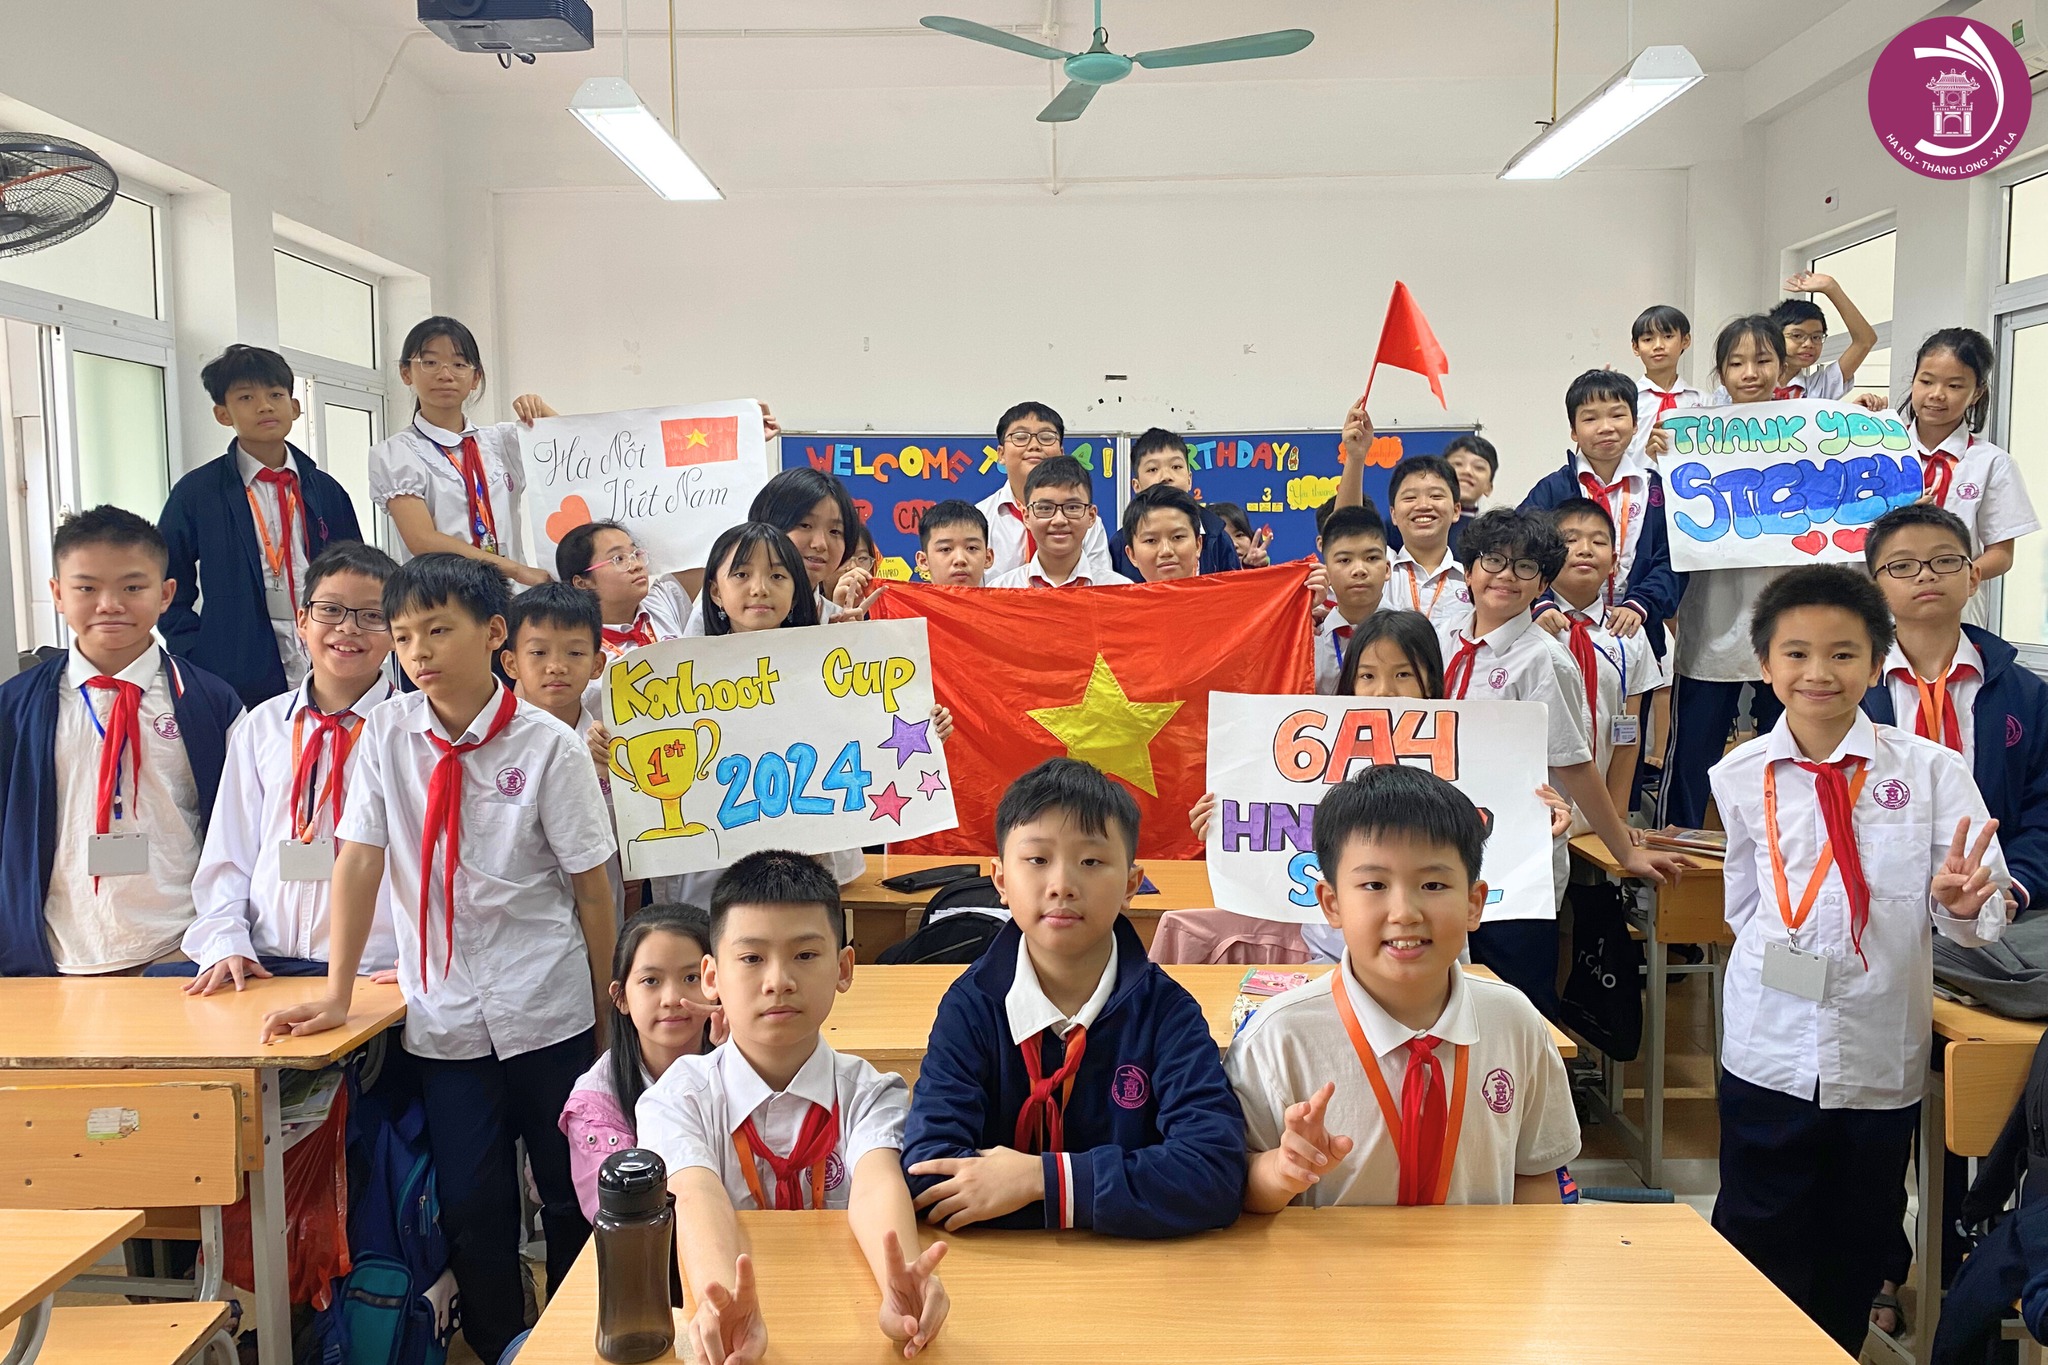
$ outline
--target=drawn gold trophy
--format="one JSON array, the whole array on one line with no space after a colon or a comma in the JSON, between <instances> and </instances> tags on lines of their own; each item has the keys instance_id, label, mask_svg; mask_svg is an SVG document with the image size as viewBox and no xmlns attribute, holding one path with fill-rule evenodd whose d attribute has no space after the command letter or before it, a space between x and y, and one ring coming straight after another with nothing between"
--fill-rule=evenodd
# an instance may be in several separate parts
<instances>
[{"instance_id":1,"label":"drawn gold trophy","mask_svg":"<svg viewBox=\"0 0 2048 1365\"><path fill-rule=\"evenodd\" d=\"M662 804L662 825L638 834L633 842L710 833L706 825L685 820L681 803L696 781L708 780L720 745L720 727L709 718L698 720L689 728L658 730L612 740L609 757L610 771L631 787ZM699 732L708 729L709 739L699 755ZM621 764L621 750L625 756L625 765Z\"/></svg>"}]
</instances>

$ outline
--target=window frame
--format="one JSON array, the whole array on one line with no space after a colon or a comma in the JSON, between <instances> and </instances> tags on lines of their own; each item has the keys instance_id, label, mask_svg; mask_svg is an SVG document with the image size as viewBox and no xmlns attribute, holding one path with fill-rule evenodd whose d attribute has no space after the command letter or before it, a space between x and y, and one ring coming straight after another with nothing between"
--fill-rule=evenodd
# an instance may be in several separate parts
<instances>
[{"instance_id":1,"label":"window frame","mask_svg":"<svg viewBox=\"0 0 2048 1365\"><path fill-rule=\"evenodd\" d=\"M337 358L316 355L280 344L280 351L289 357L304 357L309 367L317 366L340 376L362 376L361 382L382 384L379 368L383 362L384 277L379 274L282 235L273 235L273 273L278 255L289 256L368 286L370 294L370 348L372 363L368 368ZM279 316L279 336L282 337L282 320ZM293 359L295 372L299 367L299 360ZM356 383L357 379L349 378L345 382Z\"/></svg>"},{"instance_id":2,"label":"window frame","mask_svg":"<svg viewBox=\"0 0 2048 1365\"><path fill-rule=\"evenodd\" d=\"M1886 212L1796 245L1783 253L1784 275L1815 270L1819 260L1887 235L1894 238L1894 313L1896 309L1897 245L1898 228L1895 214ZM1823 346L1819 363L1825 365L1838 360L1848 347L1849 339L1845 330L1829 336ZM1893 321L1888 319L1871 324L1877 337L1873 350L1892 351ZM1857 382L1850 389L1868 389L1876 386ZM1889 375L1886 393L1889 400L1893 391Z\"/></svg>"}]
</instances>

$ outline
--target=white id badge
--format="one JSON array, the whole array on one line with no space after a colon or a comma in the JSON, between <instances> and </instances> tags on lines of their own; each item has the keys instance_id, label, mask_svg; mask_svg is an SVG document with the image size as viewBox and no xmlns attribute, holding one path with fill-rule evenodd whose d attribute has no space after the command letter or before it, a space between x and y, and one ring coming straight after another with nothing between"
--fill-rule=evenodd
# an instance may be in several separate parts
<instances>
[{"instance_id":1,"label":"white id badge","mask_svg":"<svg viewBox=\"0 0 2048 1365\"><path fill-rule=\"evenodd\" d=\"M332 877L335 855L332 837L322 836L308 843L288 838L279 843L279 876L281 881L329 881Z\"/></svg>"},{"instance_id":2,"label":"white id badge","mask_svg":"<svg viewBox=\"0 0 2048 1365\"><path fill-rule=\"evenodd\" d=\"M89 837L87 853L87 873L96 877L147 874L150 870L149 845L147 833L127 834L95 834Z\"/></svg>"},{"instance_id":3,"label":"white id badge","mask_svg":"<svg viewBox=\"0 0 2048 1365\"><path fill-rule=\"evenodd\" d=\"M1640 739L1640 718L1633 715L1617 715L1611 721L1611 743L1616 747L1625 747L1637 745Z\"/></svg>"},{"instance_id":4,"label":"white id badge","mask_svg":"<svg viewBox=\"0 0 2048 1365\"><path fill-rule=\"evenodd\" d=\"M1765 944L1762 979L1765 986L1814 1002L1822 1001L1825 993L1827 974L1827 959L1820 955L1801 950L1791 944L1773 941Z\"/></svg>"},{"instance_id":5,"label":"white id badge","mask_svg":"<svg viewBox=\"0 0 2048 1365\"><path fill-rule=\"evenodd\" d=\"M294 621L296 615L293 604L283 582L272 579L266 573L265 588L265 615L272 621Z\"/></svg>"}]
</instances>

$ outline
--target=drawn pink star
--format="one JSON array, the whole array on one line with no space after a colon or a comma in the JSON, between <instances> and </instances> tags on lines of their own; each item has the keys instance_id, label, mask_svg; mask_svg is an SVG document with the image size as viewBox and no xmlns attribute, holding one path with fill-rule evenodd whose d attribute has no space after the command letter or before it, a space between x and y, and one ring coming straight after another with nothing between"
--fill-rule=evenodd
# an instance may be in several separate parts
<instances>
[{"instance_id":1,"label":"drawn pink star","mask_svg":"<svg viewBox=\"0 0 2048 1365\"><path fill-rule=\"evenodd\" d=\"M879 792L871 794L869 798L875 808L870 821L877 820L886 816L900 825L902 809L909 804L908 796L897 792L893 781Z\"/></svg>"},{"instance_id":2,"label":"drawn pink star","mask_svg":"<svg viewBox=\"0 0 2048 1365\"><path fill-rule=\"evenodd\" d=\"M918 788L921 793L928 798L932 797L938 792L946 789L946 783L937 771L928 771L921 775Z\"/></svg>"}]
</instances>

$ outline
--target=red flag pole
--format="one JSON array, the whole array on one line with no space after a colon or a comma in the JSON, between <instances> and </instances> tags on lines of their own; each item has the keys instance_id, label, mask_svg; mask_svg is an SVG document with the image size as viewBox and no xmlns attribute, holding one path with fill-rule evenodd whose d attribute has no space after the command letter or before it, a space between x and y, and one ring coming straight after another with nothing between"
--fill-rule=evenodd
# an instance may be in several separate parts
<instances>
[{"instance_id":1,"label":"red flag pole","mask_svg":"<svg viewBox=\"0 0 2048 1365\"><path fill-rule=\"evenodd\" d=\"M1360 401L1361 406L1369 403L1370 391L1380 363L1376 360L1372 368L1369 372L1368 381Z\"/></svg>"}]
</instances>

